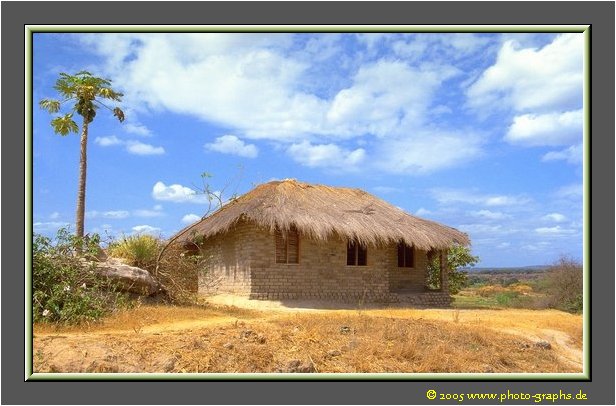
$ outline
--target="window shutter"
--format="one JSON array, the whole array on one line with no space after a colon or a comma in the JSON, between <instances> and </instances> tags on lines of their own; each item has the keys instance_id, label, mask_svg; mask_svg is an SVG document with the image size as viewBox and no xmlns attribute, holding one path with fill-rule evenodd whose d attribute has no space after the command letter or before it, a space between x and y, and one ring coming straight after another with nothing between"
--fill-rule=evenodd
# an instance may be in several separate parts
<instances>
[{"instance_id":1,"label":"window shutter","mask_svg":"<svg viewBox=\"0 0 616 406\"><path fill-rule=\"evenodd\" d=\"M367 247L360 245L362 244L357 244L357 265L360 266L366 266L367 264Z\"/></svg>"},{"instance_id":2,"label":"window shutter","mask_svg":"<svg viewBox=\"0 0 616 406\"><path fill-rule=\"evenodd\" d=\"M347 245L347 265L355 265L356 263L356 254L355 256L356 250L356 245L354 241L350 240Z\"/></svg>"},{"instance_id":3,"label":"window shutter","mask_svg":"<svg viewBox=\"0 0 616 406\"><path fill-rule=\"evenodd\" d=\"M299 238L297 230L293 227L289 232L287 238L287 263L291 263L295 264L299 263Z\"/></svg>"},{"instance_id":4,"label":"window shutter","mask_svg":"<svg viewBox=\"0 0 616 406\"><path fill-rule=\"evenodd\" d=\"M279 229L276 229L275 234L275 239L276 263L287 263L287 249L286 242L282 233Z\"/></svg>"}]
</instances>

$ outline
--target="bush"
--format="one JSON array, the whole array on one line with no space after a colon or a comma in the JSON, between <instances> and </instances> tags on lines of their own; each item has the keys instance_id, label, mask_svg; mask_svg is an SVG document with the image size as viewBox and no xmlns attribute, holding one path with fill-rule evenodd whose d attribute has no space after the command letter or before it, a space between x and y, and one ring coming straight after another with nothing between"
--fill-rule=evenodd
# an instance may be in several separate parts
<instances>
[{"instance_id":1,"label":"bush","mask_svg":"<svg viewBox=\"0 0 616 406\"><path fill-rule=\"evenodd\" d=\"M194 303L197 296L199 280L199 275L204 276L208 271L209 258L196 243L188 249L179 244L175 243L170 245L165 251L161 258L156 276L164 287L170 299L174 302L180 304Z\"/></svg>"},{"instance_id":2,"label":"bush","mask_svg":"<svg viewBox=\"0 0 616 406\"><path fill-rule=\"evenodd\" d=\"M549 296L549 306L555 308L566 311L575 313L583 311L583 269L581 263L568 257L563 256L554 264L550 268L547 275L545 283L546 289Z\"/></svg>"},{"instance_id":3,"label":"bush","mask_svg":"<svg viewBox=\"0 0 616 406\"><path fill-rule=\"evenodd\" d=\"M32 278L33 304L33 321L38 322L56 322L70 324L76 324L97 320L117 307L127 304L126 296L114 291L113 286L103 277L94 271L94 266L82 259L95 256L99 249L98 244L100 240L97 234L84 240L74 236L65 229L60 229L54 240L35 233L33 237Z\"/></svg>"},{"instance_id":4,"label":"bush","mask_svg":"<svg viewBox=\"0 0 616 406\"><path fill-rule=\"evenodd\" d=\"M448 276L450 294L456 294L468 284L467 274L462 268L475 265L479 261L478 257L472 255L469 247L457 245L450 248L447 254L447 261L449 269ZM426 285L432 289L436 289L440 288L440 264L438 255L433 255L429 253L428 265L426 281Z\"/></svg>"},{"instance_id":5,"label":"bush","mask_svg":"<svg viewBox=\"0 0 616 406\"><path fill-rule=\"evenodd\" d=\"M153 272L156 267L156 262L158 253L162 245L160 239L147 235L137 235L133 236L124 237L120 240L109 244L108 250L108 254L113 257L126 259L130 265L135 266Z\"/></svg>"}]
</instances>

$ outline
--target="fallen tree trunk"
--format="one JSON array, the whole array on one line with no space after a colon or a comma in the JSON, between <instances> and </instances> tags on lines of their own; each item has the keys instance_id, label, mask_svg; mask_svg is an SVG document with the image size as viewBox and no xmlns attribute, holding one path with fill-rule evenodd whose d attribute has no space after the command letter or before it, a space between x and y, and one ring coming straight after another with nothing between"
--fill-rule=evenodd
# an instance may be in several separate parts
<instances>
[{"instance_id":1,"label":"fallen tree trunk","mask_svg":"<svg viewBox=\"0 0 616 406\"><path fill-rule=\"evenodd\" d=\"M102 275L108 278L111 282L115 283L118 289L120 290L145 296L150 296L163 291L161 283L147 271L137 267L127 265L117 260L109 259L104 262L95 263L97 271Z\"/></svg>"}]
</instances>

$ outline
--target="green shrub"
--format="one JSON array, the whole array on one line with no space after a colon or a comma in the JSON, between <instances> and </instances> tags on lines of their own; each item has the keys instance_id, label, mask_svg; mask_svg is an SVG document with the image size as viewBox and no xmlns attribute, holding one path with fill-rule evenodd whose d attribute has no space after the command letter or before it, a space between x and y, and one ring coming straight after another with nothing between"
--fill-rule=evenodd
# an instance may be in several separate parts
<instances>
[{"instance_id":1,"label":"green shrub","mask_svg":"<svg viewBox=\"0 0 616 406\"><path fill-rule=\"evenodd\" d=\"M103 277L94 271L94 265L82 260L95 255L98 251L99 236L95 235L85 239L73 236L65 229L60 229L54 240L35 233L33 237L32 277L33 307L33 321L38 322L56 322L70 324L78 324L84 322L95 321L117 307L127 304L126 296L115 291L113 286Z\"/></svg>"},{"instance_id":2,"label":"green shrub","mask_svg":"<svg viewBox=\"0 0 616 406\"><path fill-rule=\"evenodd\" d=\"M130 265L145 269L151 272L155 271L157 256L162 244L160 239L147 235L136 235L121 238L123 239L111 243L108 248L108 254L113 257L126 259Z\"/></svg>"},{"instance_id":3,"label":"green shrub","mask_svg":"<svg viewBox=\"0 0 616 406\"><path fill-rule=\"evenodd\" d=\"M468 284L468 277L467 272L463 271L462 268L475 265L479 261L479 257L471 255L470 247L455 245L450 248L447 253L447 261L449 269L448 276L449 288L450 294L456 294ZM426 280L426 286L431 289L440 289L440 264L439 257L433 252L429 252L428 265Z\"/></svg>"},{"instance_id":4,"label":"green shrub","mask_svg":"<svg viewBox=\"0 0 616 406\"><path fill-rule=\"evenodd\" d=\"M496 294L495 297L497 303L502 306L509 307L517 307L518 301L519 293L514 291L505 291Z\"/></svg>"}]
</instances>

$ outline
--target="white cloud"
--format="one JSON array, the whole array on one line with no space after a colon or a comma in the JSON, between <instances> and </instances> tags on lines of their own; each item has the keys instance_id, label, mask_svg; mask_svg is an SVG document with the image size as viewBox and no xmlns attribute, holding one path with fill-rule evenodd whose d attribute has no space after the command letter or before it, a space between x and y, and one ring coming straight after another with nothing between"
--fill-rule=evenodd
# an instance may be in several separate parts
<instances>
[{"instance_id":1,"label":"white cloud","mask_svg":"<svg viewBox=\"0 0 616 406\"><path fill-rule=\"evenodd\" d=\"M53 220L57 220L60 216L60 213L58 212L54 212L48 217Z\"/></svg>"},{"instance_id":2,"label":"white cloud","mask_svg":"<svg viewBox=\"0 0 616 406\"><path fill-rule=\"evenodd\" d=\"M250 157L258 155L257 147L246 143L245 139L267 139L276 142L275 147L288 151L301 164L312 167L336 168L357 165L370 155L370 168L391 173L429 173L461 164L481 155L481 141L466 130L454 131L434 126L431 111L436 95L446 81L464 72L452 66L449 58L410 64L401 58L391 59L375 55L365 59L366 46L351 56L341 48L341 36L315 36L306 41L304 35L265 34L106 34L84 36L82 40L106 59L108 73L125 92L125 102L139 113L165 111L190 115L242 134L243 140L231 135L224 136L205 146L210 150ZM434 41L454 54L474 52L486 44L486 37L464 35L434 36ZM320 62L327 58L329 64L335 58L343 58L336 62L341 69L330 82L322 82ZM347 151L339 139L357 139L358 148ZM331 151L343 153L341 164L332 164ZM360 40L370 44L374 35L362 36ZM423 136L430 137L430 141L420 141ZM307 152L303 158L294 152ZM436 111L448 111L446 105ZM387 41L395 36L383 35Z\"/></svg>"},{"instance_id":3,"label":"white cloud","mask_svg":"<svg viewBox=\"0 0 616 406\"><path fill-rule=\"evenodd\" d=\"M130 213L124 210L117 210L101 212L95 210L86 212L86 218L95 218L118 219L123 219L128 217Z\"/></svg>"},{"instance_id":4,"label":"white cloud","mask_svg":"<svg viewBox=\"0 0 616 406\"><path fill-rule=\"evenodd\" d=\"M581 107L582 99L584 40L584 34L580 33L560 34L549 44L541 48L522 48L513 40L506 41L498 53L496 63L485 71L481 76L468 90L469 104L476 109L491 109L505 106L517 111L566 111Z\"/></svg>"},{"instance_id":5,"label":"white cloud","mask_svg":"<svg viewBox=\"0 0 616 406\"><path fill-rule=\"evenodd\" d=\"M549 162L547 161L564 160L571 164L581 164L583 161L583 144L577 144L566 149L559 151L551 151L547 153L542 157L542 161Z\"/></svg>"},{"instance_id":6,"label":"white cloud","mask_svg":"<svg viewBox=\"0 0 616 406\"><path fill-rule=\"evenodd\" d=\"M502 225L492 225L477 223L479 224L462 224L458 226L459 230L466 232L470 234L489 234L502 233Z\"/></svg>"},{"instance_id":7,"label":"white cloud","mask_svg":"<svg viewBox=\"0 0 616 406\"><path fill-rule=\"evenodd\" d=\"M482 155L481 144L481 139L471 134L436 131L420 131L393 139L389 139L380 143L376 148L375 166L379 169L391 173L403 173L424 174L461 165L470 161Z\"/></svg>"},{"instance_id":8,"label":"white cloud","mask_svg":"<svg viewBox=\"0 0 616 406\"><path fill-rule=\"evenodd\" d=\"M55 222L51 221L53 222L35 222L33 223L33 227L34 231L39 233L42 232L51 231L55 231L61 228L69 227L70 224L66 222Z\"/></svg>"},{"instance_id":9,"label":"white cloud","mask_svg":"<svg viewBox=\"0 0 616 406\"><path fill-rule=\"evenodd\" d=\"M498 206L513 206L522 205L527 203L531 200L524 196L496 195L483 195L469 190L436 188L431 190L431 194L438 202L442 204L463 203L473 205ZM489 211L484 211L484 215Z\"/></svg>"},{"instance_id":10,"label":"white cloud","mask_svg":"<svg viewBox=\"0 0 616 406\"><path fill-rule=\"evenodd\" d=\"M146 137L151 136L151 132L145 125L141 124L132 123L128 123L123 125L123 129L128 133Z\"/></svg>"},{"instance_id":11,"label":"white cloud","mask_svg":"<svg viewBox=\"0 0 616 406\"><path fill-rule=\"evenodd\" d=\"M183 224L184 223L187 224L191 224L201 220L202 217L192 213L190 214L184 215L181 220Z\"/></svg>"},{"instance_id":12,"label":"white cloud","mask_svg":"<svg viewBox=\"0 0 616 406\"><path fill-rule=\"evenodd\" d=\"M505 137L508 142L515 144L519 144L529 146L544 146L565 145L573 143L577 143L581 141L583 132L583 110L575 110L562 113L549 113L537 115L533 114L525 114L514 117L513 121Z\"/></svg>"},{"instance_id":13,"label":"white cloud","mask_svg":"<svg viewBox=\"0 0 616 406\"><path fill-rule=\"evenodd\" d=\"M178 184L166 185L163 182L159 181L153 186L152 192L152 196L155 200L164 201L169 201L177 203L191 203L204 204L209 203L208 195L200 194L196 191L190 188Z\"/></svg>"},{"instance_id":14,"label":"white cloud","mask_svg":"<svg viewBox=\"0 0 616 406\"><path fill-rule=\"evenodd\" d=\"M148 225L139 225L132 227L132 231L136 234L147 234L156 235L160 233L161 229L159 228Z\"/></svg>"},{"instance_id":15,"label":"white cloud","mask_svg":"<svg viewBox=\"0 0 616 406\"><path fill-rule=\"evenodd\" d=\"M572 185L567 185L560 188L555 193L557 197L566 198L583 198L583 184L570 184Z\"/></svg>"},{"instance_id":16,"label":"white cloud","mask_svg":"<svg viewBox=\"0 0 616 406\"><path fill-rule=\"evenodd\" d=\"M164 147L156 147L149 144L146 144L139 141L128 141L126 144L126 149L129 153L139 155L160 155L165 153Z\"/></svg>"},{"instance_id":17,"label":"white cloud","mask_svg":"<svg viewBox=\"0 0 616 406\"><path fill-rule=\"evenodd\" d=\"M307 141L297 144L293 144L287 149L287 153L296 161L308 167L319 167L336 168L346 170L353 170L362 162L365 157L365 150L361 148L353 150L346 150L334 144L328 144L314 145Z\"/></svg>"},{"instance_id":18,"label":"white cloud","mask_svg":"<svg viewBox=\"0 0 616 406\"><path fill-rule=\"evenodd\" d=\"M555 236L568 235L576 232L574 231L576 230L566 229L562 228L561 226L557 225L558 226L550 227L545 227L535 228L535 232L541 235L548 235Z\"/></svg>"},{"instance_id":19,"label":"white cloud","mask_svg":"<svg viewBox=\"0 0 616 406\"><path fill-rule=\"evenodd\" d=\"M132 214L137 217L143 217L147 218L158 217L164 216L164 212L162 211L162 207L161 205L157 205L152 209L138 209L133 211Z\"/></svg>"},{"instance_id":20,"label":"white cloud","mask_svg":"<svg viewBox=\"0 0 616 406\"><path fill-rule=\"evenodd\" d=\"M505 249L511 246L512 245L508 242L502 242L504 243L499 243L496 247L496 248L501 249Z\"/></svg>"},{"instance_id":21,"label":"white cloud","mask_svg":"<svg viewBox=\"0 0 616 406\"><path fill-rule=\"evenodd\" d=\"M123 144L123 141L118 138L119 137L113 136L107 136L105 137L96 137L95 139L95 143L103 147L119 145Z\"/></svg>"},{"instance_id":22,"label":"white cloud","mask_svg":"<svg viewBox=\"0 0 616 406\"><path fill-rule=\"evenodd\" d=\"M432 214L432 212L431 211L426 209L422 207L423 208L419 208L415 213L415 215L420 217L425 216Z\"/></svg>"},{"instance_id":23,"label":"white cloud","mask_svg":"<svg viewBox=\"0 0 616 406\"><path fill-rule=\"evenodd\" d=\"M256 146L252 144L247 144L234 135L223 135L223 136L216 138L214 142L212 143L205 144L205 148L209 150L229 154L250 158L255 158L258 154L258 150Z\"/></svg>"},{"instance_id":24,"label":"white cloud","mask_svg":"<svg viewBox=\"0 0 616 406\"><path fill-rule=\"evenodd\" d=\"M566 218L563 214L557 213L551 213L542 217L542 220L558 222L562 222L566 220Z\"/></svg>"},{"instance_id":25,"label":"white cloud","mask_svg":"<svg viewBox=\"0 0 616 406\"><path fill-rule=\"evenodd\" d=\"M95 143L103 147L122 145L125 146L126 151L132 154L139 155L160 155L165 153L164 147L156 147L149 144L143 143L139 141L131 140L126 141L122 140L115 136L109 136L107 137L98 137L95 139Z\"/></svg>"}]
</instances>

